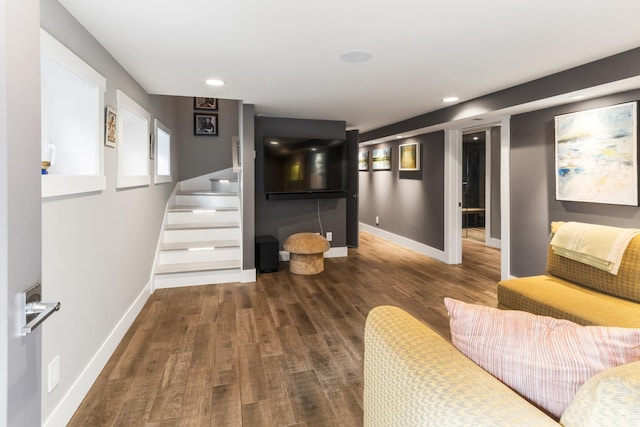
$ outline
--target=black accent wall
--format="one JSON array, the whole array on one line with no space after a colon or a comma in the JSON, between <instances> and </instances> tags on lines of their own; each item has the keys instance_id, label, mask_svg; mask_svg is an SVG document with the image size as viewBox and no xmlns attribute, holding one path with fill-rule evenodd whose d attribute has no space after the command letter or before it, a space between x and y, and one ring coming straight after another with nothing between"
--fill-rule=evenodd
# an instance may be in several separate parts
<instances>
[{"instance_id":1,"label":"black accent wall","mask_svg":"<svg viewBox=\"0 0 640 427\"><path fill-rule=\"evenodd\" d=\"M321 232L318 216L318 204L322 229L325 233L329 231L333 233L332 247L346 247L346 198L331 199L287 200L266 200L263 181L264 167L263 138L269 136L332 139L346 139L346 123L342 121L314 120L261 117L256 117L255 122L255 149L256 153L255 170L255 231L256 235L273 235L279 240L280 249L288 236L298 232Z\"/></svg>"}]
</instances>

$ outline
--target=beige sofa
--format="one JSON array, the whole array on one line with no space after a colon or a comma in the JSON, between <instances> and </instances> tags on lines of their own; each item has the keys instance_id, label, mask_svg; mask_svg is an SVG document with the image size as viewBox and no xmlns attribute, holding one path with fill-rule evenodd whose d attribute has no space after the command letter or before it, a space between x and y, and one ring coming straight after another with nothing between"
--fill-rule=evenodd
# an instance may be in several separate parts
<instances>
[{"instance_id":1,"label":"beige sofa","mask_svg":"<svg viewBox=\"0 0 640 427\"><path fill-rule=\"evenodd\" d=\"M498 308L520 310L536 314L566 319L582 325L597 325L640 328L640 234L632 239L626 249L617 276L590 266L555 254L550 245L547 249L547 274L506 280L499 282L497 295L498 301Z\"/></svg>"},{"instance_id":2,"label":"beige sofa","mask_svg":"<svg viewBox=\"0 0 640 427\"><path fill-rule=\"evenodd\" d=\"M640 361L608 370L594 377L584 385L561 419L561 424L546 415L463 355L448 342L427 326L397 307L381 306L372 310L367 319L365 332L364 379L364 427L401 426L475 426L533 426L538 427L563 425L567 427L578 427L637 426L640 419Z\"/></svg>"}]
</instances>

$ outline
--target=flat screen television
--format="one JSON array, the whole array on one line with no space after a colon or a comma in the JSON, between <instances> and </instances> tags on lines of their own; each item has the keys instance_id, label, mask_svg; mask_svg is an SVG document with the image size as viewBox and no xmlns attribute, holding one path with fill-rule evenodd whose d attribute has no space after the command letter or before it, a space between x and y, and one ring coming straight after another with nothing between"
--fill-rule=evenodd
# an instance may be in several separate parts
<instances>
[{"instance_id":1,"label":"flat screen television","mask_svg":"<svg viewBox=\"0 0 640 427\"><path fill-rule=\"evenodd\" d=\"M347 144L345 139L325 139L282 137L265 137L264 142L264 187L267 199L272 200L282 199L321 198L335 198L346 197L347 191Z\"/></svg>"}]
</instances>

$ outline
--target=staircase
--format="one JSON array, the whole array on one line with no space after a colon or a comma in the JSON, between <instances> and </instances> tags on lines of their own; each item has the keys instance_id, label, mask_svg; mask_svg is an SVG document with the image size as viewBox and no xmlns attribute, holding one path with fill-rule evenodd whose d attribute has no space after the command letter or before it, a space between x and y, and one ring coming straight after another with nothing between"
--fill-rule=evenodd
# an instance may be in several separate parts
<instances>
[{"instance_id":1,"label":"staircase","mask_svg":"<svg viewBox=\"0 0 640 427\"><path fill-rule=\"evenodd\" d=\"M157 255L154 279L155 288L163 288L234 282L240 281L242 272L241 219L237 179L228 179L210 178L210 189L204 190L181 189L186 186L180 182L174 198L167 210Z\"/></svg>"}]
</instances>

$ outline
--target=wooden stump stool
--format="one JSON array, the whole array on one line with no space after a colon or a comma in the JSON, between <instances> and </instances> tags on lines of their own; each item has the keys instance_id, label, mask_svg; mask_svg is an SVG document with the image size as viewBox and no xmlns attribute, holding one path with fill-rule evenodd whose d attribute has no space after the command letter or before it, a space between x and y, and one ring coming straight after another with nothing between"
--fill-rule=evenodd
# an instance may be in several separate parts
<instances>
[{"instance_id":1,"label":"wooden stump stool","mask_svg":"<svg viewBox=\"0 0 640 427\"><path fill-rule=\"evenodd\" d=\"M314 233L306 232L291 235L285 242L283 248L290 253L290 271L295 274L306 275L318 274L324 270L324 254L330 247L328 241L320 235Z\"/></svg>"}]
</instances>

